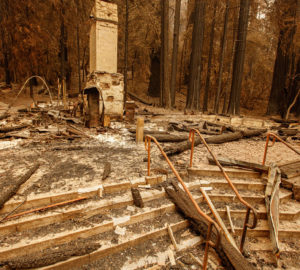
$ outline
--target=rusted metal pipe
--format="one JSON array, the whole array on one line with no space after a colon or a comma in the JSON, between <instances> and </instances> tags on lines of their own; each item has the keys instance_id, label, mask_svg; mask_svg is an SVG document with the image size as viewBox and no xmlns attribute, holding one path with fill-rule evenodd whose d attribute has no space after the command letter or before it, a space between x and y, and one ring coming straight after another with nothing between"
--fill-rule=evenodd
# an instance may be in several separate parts
<instances>
[{"instance_id":1,"label":"rusted metal pipe","mask_svg":"<svg viewBox=\"0 0 300 270\"><path fill-rule=\"evenodd\" d=\"M297 150L292 146L286 142L278 136L276 134L272 133L268 133L267 136L265 147L264 154L263 158L262 165L265 165L267 154L268 147L272 147L275 143L276 139L285 145L299 155L300 155L300 151ZM273 137L273 141L272 145L269 145L270 136L271 137Z\"/></svg>"},{"instance_id":2,"label":"rusted metal pipe","mask_svg":"<svg viewBox=\"0 0 300 270\"><path fill-rule=\"evenodd\" d=\"M173 172L187 194L189 198L195 207L197 211L208 223L208 228L206 240L205 252L204 256L203 269L206 270L207 266L208 255L208 251L210 246L214 247L219 245L220 239L220 229L216 223L215 221L202 211L190 192L182 179L172 163L171 162L161 146L154 136L146 135L145 140L145 147L148 152L148 175L150 175L150 150L151 140L155 143L166 160L169 166ZM217 236L217 239L215 244L210 240L213 227L215 227Z\"/></svg>"},{"instance_id":3,"label":"rusted metal pipe","mask_svg":"<svg viewBox=\"0 0 300 270\"><path fill-rule=\"evenodd\" d=\"M10 219L32 213L45 210L56 207L61 206L72 203L83 200L87 199L89 197L82 197L75 199L58 203L46 206L47 207L42 207L26 211L13 215L5 217L6 218L1 221L5 220Z\"/></svg>"},{"instance_id":4,"label":"rusted metal pipe","mask_svg":"<svg viewBox=\"0 0 300 270\"><path fill-rule=\"evenodd\" d=\"M246 206L247 207L247 211L242 235L246 236L247 227L248 228L253 229L256 227L257 223L257 214L255 209L247 202L243 199L236 188L233 184L229 177L220 163L206 142L204 138L199 131L199 130L195 129L191 129L189 135L189 142L190 140L192 147L191 146L191 151L192 153L194 149L193 147L195 138L194 134L196 133L199 135L200 139L207 149L210 154L213 158L217 166L218 166L229 185L236 195L240 202ZM253 221L252 225L248 224L250 212L251 210L253 214ZM245 240L241 239L240 251L242 252L243 250L244 241ZM191 152L191 157L192 159L193 155ZM190 165L192 165L192 161L190 161Z\"/></svg>"}]
</instances>

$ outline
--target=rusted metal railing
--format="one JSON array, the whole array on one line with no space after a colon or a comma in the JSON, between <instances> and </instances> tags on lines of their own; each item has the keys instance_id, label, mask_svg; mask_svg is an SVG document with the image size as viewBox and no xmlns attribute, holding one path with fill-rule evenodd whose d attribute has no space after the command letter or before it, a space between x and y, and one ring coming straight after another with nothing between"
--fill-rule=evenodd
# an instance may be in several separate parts
<instances>
[{"instance_id":1,"label":"rusted metal railing","mask_svg":"<svg viewBox=\"0 0 300 270\"><path fill-rule=\"evenodd\" d=\"M204 138L199 131L199 130L195 129L191 129L189 135L189 140L191 143L190 165L192 168L195 137L195 133L199 134L200 139L207 149L213 158L217 166L218 166L229 185L236 195L240 202L246 206L247 208L243 229L240 246L240 250L242 253L244 245L247 231L247 228L253 229L256 227L257 223L257 214L254 208L247 202L243 199L236 188L233 184L229 177L220 163L209 147ZM250 214L251 210L253 214L253 223L252 225L248 223L249 221Z\"/></svg>"},{"instance_id":2,"label":"rusted metal railing","mask_svg":"<svg viewBox=\"0 0 300 270\"><path fill-rule=\"evenodd\" d=\"M198 212L208 223L208 228L207 232L205 249L203 263L203 270L207 269L209 247L216 247L219 245L220 239L220 229L216 223L215 221L202 211L190 192L182 179L172 163L171 162L161 146L154 136L146 135L145 140L145 147L148 153L148 176L150 176L150 156L151 144L151 140L155 143L166 160L169 166L182 186L185 191ZM213 227L215 227L216 231L216 243L211 242L211 238Z\"/></svg>"},{"instance_id":3,"label":"rusted metal railing","mask_svg":"<svg viewBox=\"0 0 300 270\"><path fill-rule=\"evenodd\" d=\"M263 159L262 165L265 165L267 154L267 152L268 148L274 146L276 139L285 145L296 153L300 155L300 152L297 150L292 146L286 142L278 136L276 134L272 133L268 133L267 136L265 147ZM270 136L271 137L273 137L273 140L271 145L269 145Z\"/></svg>"}]
</instances>

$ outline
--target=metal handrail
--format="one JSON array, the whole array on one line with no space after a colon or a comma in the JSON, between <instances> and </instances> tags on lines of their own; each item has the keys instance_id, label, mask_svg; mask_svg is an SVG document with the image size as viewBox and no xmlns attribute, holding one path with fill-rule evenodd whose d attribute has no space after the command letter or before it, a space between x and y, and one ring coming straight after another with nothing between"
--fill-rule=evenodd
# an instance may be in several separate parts
<instances>
[{"instance_id":1,"label":"metal handrail","mask_svg":"<svg viewBox=\"0 0 300 270\"><path fill-rule=\"evenodd\" d=\"M199 131L199 130L195 129L191 129L189 135L189 140L191 144L190 167L192 167L193 157L194 146L195 136L195 132L199 135L200 139L207 149L213 158L217 166L218 166L229 185L236 195L240 202L246 206L247 210L245 218L241 240L240 247L240 251L242 252L246 236L247 228L253 229L256 227L257 223L257 214L255 209L247 202L243 199L236 188L233 184L229 177L220 163L206 142L204 138ZM251 225L248 223L251 210L253 214L253 224Z\"/></svg>"},{"instance_id":2,"label":"metal handrail","mask_svg":"<svg viewBox=\"0 0 300 270\"><path fill-rule=\"evenodd\" d=\"M285 145L296 153L300 155L300 152L297 150L292 146L286 142L278 136L276 134L272 133L268 133L267 136L265 147L264 155L263 158L262 165L265 165L267 153L268 147L271 147L275 145L276 139ZM273 141L271 145L269 145L270 136L271 137L273 137Z\"/></svg>"},{"instance_id":3,"label":"metal handrail","mask_svg":"<svg viewBox=\"0 0 300 270\"><path fill-rule=\"evenodd\" d=\"M198 212L208 223L208 227L206 241L204 256L203 263L203 269L206 270L208 261L208 255L209 247L216 247L219 245L220 239L220 229L215 221L202 211L190 192L182 179L172 163L171 162L161 146L154 136L146 135L145 138L145 149L147 150L148 154L148 176L150 176L150 157L151 143L151 139L155 143L166 160L169 166L182 186L185 191ZM213 228L214 227L215 227L217 236L216 243L211 242L211 236Z\"/></svg>"}]
</instances>

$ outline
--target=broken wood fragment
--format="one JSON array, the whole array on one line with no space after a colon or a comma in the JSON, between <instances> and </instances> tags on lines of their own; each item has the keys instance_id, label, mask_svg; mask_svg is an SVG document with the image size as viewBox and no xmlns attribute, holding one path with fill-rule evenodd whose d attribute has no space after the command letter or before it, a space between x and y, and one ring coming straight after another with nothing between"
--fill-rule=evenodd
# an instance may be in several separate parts
<instances>
[{"instance_id":1,"label":"broken wood fragment","mask_svg":"<svg viewBox=\"0 0 300 270\"><path fill-rule=\"evenodd\" d=\"M267 166L255 163L248 162L235 159L233 159L225 157L218 157L218 161L219 161L221 165L226 166L235 166L244 168L249 169L260 172L268 172L269 167ZM214 159L210 156L206 157L208 158L209 163L215 165L215 163Z\"/></svg>"},{"instance_id":2,"label":"broken wood fragment","mask_svg":"<svg viewBox=\"0 0 300 270\"><path fill-rule=\"evenodd\" d=\"M178 250L178 248L175 238L173 234L173 232L169 224L167 226L169 235L171 239L173 245L176 251Z\"/></svg>"},{"instance_id":3,"label":"broken wood fragment","mask_svg":"<svg viewBox=\"0 0 300 270\"><path fill-rule=\"evenodd\" d=\"M91 138L90 137L89 135L88 135L83 131L72 125L68 125L67 130L70 133L72 133L81 137Z\"/></svg>"},{"instance_id":4,"label":"broken wood fragment","mask_svg":"<svg viewBox=\"0 0 300 270\"><path fill-rule=\"evenodd\" d=\"M128 95L142 103L147 105L151 105L153 104L149 102L142 98L131 92L127 91Z\"/></svg>"},{"instance_id":5,"label":"broken wood fragment","mask_svg":"<svg viewBox=\"0 0 300 270\"><path fill-rule=\"evenodd\" d=\"M144 203L141 196L140 191L136 188L131 188L131 191L133 199L134 205L138 207L142 208L144 207Z\"/></svg>"},{"instance_id":6,"label":"broken wood fragment","mask_svg":"<svg viewBox=\"0 0 300 270\"><path fill-rule=\"evenodd\" d=\"M203 263L199 260L201 259L196 258L192 253L189 253L190 257L200 266L203 267Z\"/></svg>"},{"instance_id":7,"label":"broken wood fragment","mask_svg":"<svg viewBox=\"0 0 300 270\"><path fill-rule=\"evenodd\" d=\"M110 162L106 162L104 165L104 168L102 176L102 180L104 180L108 177L111 172L111 164Z\"/></svg>"},{"instance_id":8,"label":"broken wood fragment","mask_svg":"<svg viewBox=\"0 0 300 270\"><path fill-rule=\"evenodd\" d=\"M29 125L27 124L23 124L16 126L6 127L0 128L0 133L5 133L14 131L22 129L29 127Z\"/></svg>"},{"instance_id":9,"label":"broken wood fragment","mask_svg":"<svg viewBox=\"0 0 300 270\"><path fill-rule=\"evenodd\" d=\"M231 230L232 233L235 234L235 231L231 216L230 209L228 205L226 205L226 211L230 226Z\"/></svg>"},{"instance_id":10,"label":"broken wood fragment","mask_svg":"<svg viewBox=\"0 0 300 270\"><path fill-rule=\"evenodd\" d=\"M0 198L0 210L6 202L12 197L16 194L22 184L24 184L36 171L39 167L40 165L41 164L37 163L31 168L18 180L14 184L7 187L3 193L2 191L2 195Z\"/></svg>"}]
</instances>

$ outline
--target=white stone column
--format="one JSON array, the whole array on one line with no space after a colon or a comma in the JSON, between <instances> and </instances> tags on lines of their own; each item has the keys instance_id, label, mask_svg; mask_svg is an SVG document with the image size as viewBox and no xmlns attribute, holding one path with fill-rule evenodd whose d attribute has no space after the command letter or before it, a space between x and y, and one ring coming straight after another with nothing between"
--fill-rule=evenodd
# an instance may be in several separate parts
<instances>
[{"instance_id":1,"label":"white stone column","mask_svg":"<svg viewBox=\"0 0 300 270\"><path fill-rule=\"evenodd\" d=\"M110 73L117 73L117 57L118 35L118 12L116 4L106 2L98 0L95 0L95 5L92 13L93 19L93 23L90 32L90 74L94 71L104 71Z\"/></svg>"}]
</instances>

